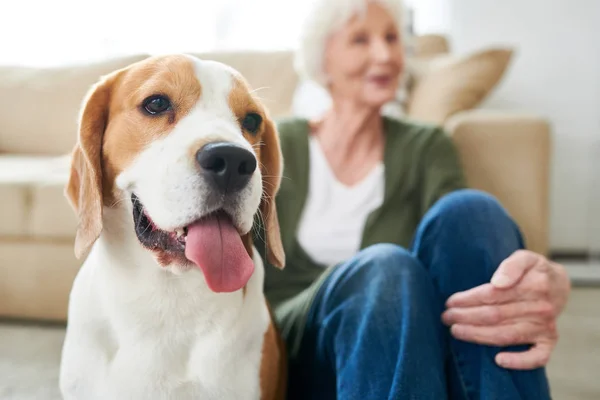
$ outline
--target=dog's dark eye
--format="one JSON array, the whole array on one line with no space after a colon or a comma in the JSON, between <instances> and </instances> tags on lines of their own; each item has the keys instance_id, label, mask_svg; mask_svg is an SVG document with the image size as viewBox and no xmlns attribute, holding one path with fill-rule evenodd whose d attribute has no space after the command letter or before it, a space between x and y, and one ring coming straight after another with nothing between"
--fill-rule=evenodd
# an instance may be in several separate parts
<instances>
[{"instance_id":1,"label":"dog's dark eye","mask_svg":"<svg viewBox=\"0 0 600 400\"><path fill-rule=\"evenodd\" d=\"M151 96L144 100L143 105L144 110L148 113L152 115L159 114L170 109L171 108L171 104L168 98L164 96L158 95L156 96Z\"/></svg>"},{"instance_id":2,"label":"dog's dark eye","mask_svg":"<svg viewBox=\"0 0 600 400\"><path fill-rule=\"evenodd\" d=\"M259 115L255 113L251 113L247 114L242 122L242 128L252 133L256 133L260 127L260 126L262 122L262 117Z\"/></svg>"}]
</instances>

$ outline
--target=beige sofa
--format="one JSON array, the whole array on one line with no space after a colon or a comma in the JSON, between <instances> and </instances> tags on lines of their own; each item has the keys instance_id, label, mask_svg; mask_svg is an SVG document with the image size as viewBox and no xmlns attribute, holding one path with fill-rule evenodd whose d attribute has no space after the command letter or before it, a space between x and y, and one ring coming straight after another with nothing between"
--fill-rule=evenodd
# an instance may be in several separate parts
<instances>
[{"instance_id":1,"label":"beige sofa","mask_svg":"<svg viewBox=\"0 0 600 400\"><path fill-rule=\"evenodd\" d=\"M65 320L70 287L81 262L74 257L73 244L76 220L63 195L68 169L68 155L75 141L77 113L84 93L101 75L147 57L138 55L92 64L50 69L0 67L0 251L0 317ZM434 35L418 38L409 63L411 76L407 106L408 116L443 125L456 142L471 186L495 194L521 226L530 248L543 253L547 251L548 223L548 182L550 133L546 121L536 116L478 111L474 109L502 76L508 52L483 52L474 58L480 62L472 63L473 58L450 61L448 45L444 38ZM200 56L227 62L241 71L255 88L262 88L260 95L276 117L290 114L293 94L299 79L294 71L292 54L288 52L200 54ZM500 63L489 61L490 53L492 59L500 54Z\"/></svg>"}]
</instances>

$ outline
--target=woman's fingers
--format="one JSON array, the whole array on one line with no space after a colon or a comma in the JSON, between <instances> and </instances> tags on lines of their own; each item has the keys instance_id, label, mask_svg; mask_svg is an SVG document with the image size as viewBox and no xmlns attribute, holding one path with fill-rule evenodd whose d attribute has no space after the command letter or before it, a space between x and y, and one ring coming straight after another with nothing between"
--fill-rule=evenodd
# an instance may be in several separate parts
<instances>
[{"instance_id":1,"label":"woman's fingers","mask_svg":"<svg viewBox=\"0 0 600 400\"><path fill-rule=\"evenodd\" d=\"M505 289L499 288L490 283L487 283L462 292L455 293L447 299L446 304L447 308L460 307L471 307L485 305L493 305L519 301L549 299L551 295L552 281L546 267L541 267L538 269L529 270L526 276L519 281L515 286Z\"/></svg>"},{"instance_id":2,"label":"woman's fingers","mask_svg":"<svg viewBox=\"0 0 600 400\"><path fill-rule=\"evenodd\" d=\"M523 301L512 303L493 305L487 305L471 307L465 307L451 308L445 311L442 315L443 322L447 325L459 324L468 325L500 325L507 322L516 322L525 320L529 318L537 320L551 320L554 316L554 311L553 306L550 301L541 300L539 301Z\"/></svg>"},{"instance_id":3,"label":"woman's fingers","mask_svg":"<svg viewBox=\"0 0 600 400\"><path fill-rule=\"evenodd\" d=\"M501 264L490 283L484 284L466 291L453 294L446 302L447 309L442 316L443 323L450 325L451 334L456 338L468 342L501 347L516 345L534 345L530 350L523 352L504 352L497 355L496 362L505 368L518 369L532 369L546 364L557 341L556 319L566 302L570 289L569 277L561 265L550 262L543 257L527 251L520 251L515 253Z\"/></svg>"},{"instance_id":4,"label":"woman's fingers","mask_svg":"<svg viewBox=\"0 0 600 400\"><path fill-rule=\"evenodd\" d=\"M487 283L476 287L466 291L456 293L449 297L446 303L447 308L466 307L472 307L484 305L491 305L500 304L516 300L518 297L515 289L514 288L503 290L505 289L499 289L489 283Z\"/></svg>"},{"instance_id":5,"label":"woman's fingers","mask_svg":"<svg viewBox=\"0 0 600 400\"><path fill-rule=\"evenodd\" d=\"M519 345L534 344L537 337L544 333L545 327L541 325L534 324L527 322L495 326L483 326L459 324L452 325L450 329L452 335L456 338L464 341L493 346L504 346Z\"/></svg>"},{"instance_id":6,"label":"woman's fingers","mask_svg":"<svg viewBox=\"0 0 600 400\"><path fill-rule=\"evenodd\" d=\"M508 288L513 286L532 268L543 261L542 256L527 250L519 250L515 252L501 263L491 279L491 283L498 288Z\"/></svg>"},{"instance_id":7,"label":"woman's fingers","mask_svg":"<svg viewBox=\"0 0 600 400\"><path fill-rule=\"evenodd\" d=\"M507 369L524 370L529 370L545 366L548 362L555 343L551 341L543 341L535 345L528 350L523 352L504 352L497 354L495 359L497 364Z\"/></svg>"}]
</instances>

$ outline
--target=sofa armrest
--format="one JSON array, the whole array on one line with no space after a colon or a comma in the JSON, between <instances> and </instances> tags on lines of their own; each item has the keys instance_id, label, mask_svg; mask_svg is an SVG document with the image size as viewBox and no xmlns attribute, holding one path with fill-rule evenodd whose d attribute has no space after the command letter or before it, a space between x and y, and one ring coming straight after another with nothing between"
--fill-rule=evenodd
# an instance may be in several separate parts
<instances>
[{"instance_id":1,"label":"sofa armrest","mask_svg":"<svg viewBox=\"0 0 600 400\"><path fill-rule=\"evenodd\" d=\"M454 115L446 122L445 128L456 144L465 172L467 181L470 187L488 192L499 200L520 227L528 249L544 255L548 255L549 227L549 182L551 151L550 127L548 121L536 115L474 110Z\"/></svg>"}]
</instances>

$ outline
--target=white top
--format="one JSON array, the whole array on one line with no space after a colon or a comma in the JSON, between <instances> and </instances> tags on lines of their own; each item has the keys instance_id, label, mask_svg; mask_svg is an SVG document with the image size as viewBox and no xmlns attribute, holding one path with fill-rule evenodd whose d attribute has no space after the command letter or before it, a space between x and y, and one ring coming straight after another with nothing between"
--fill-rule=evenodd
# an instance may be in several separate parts
<instances>
[{"instance_id":1,"label":"white top","mask_svg":"<svg viewBox=\"0 0 600 400\"><path fill-rule=\"evenodd\" d=\"M363 180L351 186L347 186L337 180L316 138L311 135L310 142L310 164L309 185L306 203L299 223L297 235L299 243L307 254L316 262L329 266L347 260L357 253L360 247L364 225L369 214L374 210L380 207L383 201L385 184L383 163L378 163Z\"/></svg>"}]
</instances>

